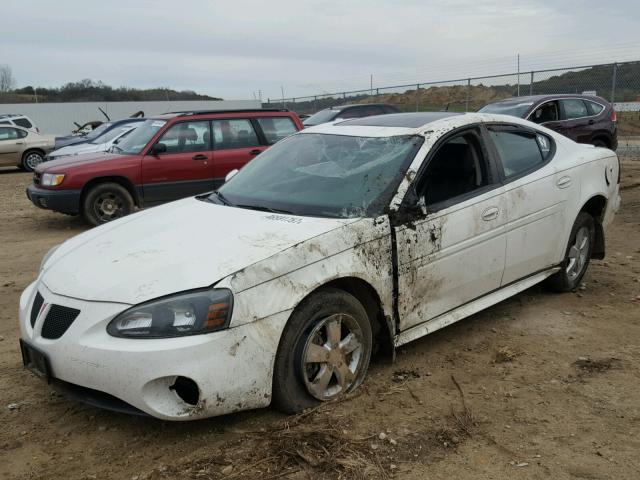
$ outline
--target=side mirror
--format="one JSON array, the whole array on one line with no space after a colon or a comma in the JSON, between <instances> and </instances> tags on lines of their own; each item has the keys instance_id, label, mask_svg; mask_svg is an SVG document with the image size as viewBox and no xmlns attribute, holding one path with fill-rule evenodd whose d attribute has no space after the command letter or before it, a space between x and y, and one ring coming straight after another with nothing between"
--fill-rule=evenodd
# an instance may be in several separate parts
<instances>
[{"instance_id":1,"label":"side mirror","mask_svg":"<svg viewBox=\"0 0 640 480\"><path fill-rule=\"evenodd\" d=\"M225 183L227 182L236 175L239 171L238 169L234 169L227 173L227 174L225 177Z\"/></svg>"},{"instance_id":2,"label":"side mirror","mask_svg":"<svg viewBox=\"0 0 640 480\"><path fill-rule=\"evenodd\" d=\"M153 146L153 147L151 151L152 154L157 156L158 155L166 152L167 150L166 144L162 143L158 143Z\"/></svg>"}]
</instances>

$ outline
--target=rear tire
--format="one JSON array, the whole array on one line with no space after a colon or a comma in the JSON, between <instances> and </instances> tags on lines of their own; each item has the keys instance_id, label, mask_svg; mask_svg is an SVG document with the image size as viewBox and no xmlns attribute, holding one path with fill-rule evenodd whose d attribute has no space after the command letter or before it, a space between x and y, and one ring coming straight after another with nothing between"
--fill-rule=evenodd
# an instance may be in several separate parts
<instances>
[{"instance_id":1,"label":"rear tire","mask_svg":"<svg viewBox=\"0 0 640 480\"><path fill-rule=\"evenodd\" d=\"M596 146L594 147L609 148L608 144L603 140L601 139L595 139L592 141L592 145Z\"/></svg>"},{"instance_id":2,"label":"rear tire","mask_svg":"<svg viewBox=\"0 0 640 480\"><path fill-rule=\"evenodd\" d=\"M576 289L579 285L587 270L592 253L595 240L595 220L591 215L585 212L580 212L577 217L572 228L564 259L561 265L561 270L547 279L547 284L553 291L560 292L568 292Z\"/></svg>"},{"instance_id":3,"label":"rear tire","mask_svg":"<svg viewBox=\"0 0 640 480\"><path fill-rule=\"evenodd\" d=\"M24 170L29 172L33 172L38 165L44 161L44 155L42 152L32 150L28 151L23 154L20 167Z\"/></svg>"},{"instance_id":4,"label":"rear tire","mask_svg":"<svg viewBox=\"0 0 640 480\"><path fill-rule=\"evenodd\" d=\"M372 338L371 324L363 305L351 294L335 288L327 288L313 294L302 302L292 314L283 332L276 357L273 378L273 405L283 413L294 414L317 405L323 401L330 401L356 389L362 383L368 368L371 354Z\"/></svg>"},{"instance_id":5,"label":"rear tire","mask_svg":"<svg viewBox=\"0 0 640 480\"><path fill-rule=\"evenodd\" d=\"M135 205L133 198L126 188L116 183L109 182L99 184L91 188L85 197L82 206L82 214L86 221L95 226L123 217L133 212Z\"/></svg>"}]
</instances>

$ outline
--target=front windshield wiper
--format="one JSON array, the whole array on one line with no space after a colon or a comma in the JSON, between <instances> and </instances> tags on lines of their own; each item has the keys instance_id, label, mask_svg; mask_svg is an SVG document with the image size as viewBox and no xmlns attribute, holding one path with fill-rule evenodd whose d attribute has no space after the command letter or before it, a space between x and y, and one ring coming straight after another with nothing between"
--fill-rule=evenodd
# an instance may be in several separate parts
<instances>
[{"instance_id":1,"label":"front windshield wiper","mask_svg":"<svg viewBox=\"0 0 640 480\"><path fill-rule=\"evenodd\" d=\"M224 205L229 206L234 206L233 203L228 200L220 191L216 190L213 193Z\"/></svg>"},{"instance_id":2,"label":"front windshield wiper","mask_svg":"<svg viewBox=\"0 0 640 480\"><path fill-rule=\"evenodd\" d=\"M121 152L125 151L120 147L114 144L113 146L112 144L111 150L110 148L111 153L117 153L116 150L116 149Z\"/></svg>"},{"instance_id":3,"label":"front windshield wiper","mask_svg":"<svg viewBox=\"0 0 640 480\"><path fill-rule=\"evenodd\" d=\"M277 209L272 208L264 206L256 205L251 205L237 204L236 207L254 210L268 212L273 213L288 214L293 215L293 212L287 210Z\"/></svg>"}]
</instances>

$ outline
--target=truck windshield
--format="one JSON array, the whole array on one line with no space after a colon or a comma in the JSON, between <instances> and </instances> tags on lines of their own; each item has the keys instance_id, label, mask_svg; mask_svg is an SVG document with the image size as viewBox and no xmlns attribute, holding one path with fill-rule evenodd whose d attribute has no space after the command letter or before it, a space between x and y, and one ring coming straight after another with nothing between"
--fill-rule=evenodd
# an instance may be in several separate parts
<instances>
[{"instance_id":1,"label":"truck windshield","mask_svg":"<svg viewBox=\"0 0 640 480\"><path fill-rule=\"evenodd\" d=\"M368 137L327 134L302 133L288 137L258 156L209 198L213 203L224 203L237 207L312 216L346 218L378 216L384 212L423 140L420 136L408 135L385 137Z\"/></svg>"},{"instance_id":2,"label":"truck windshield","mask_svg":"<svg viewBox=\"0 0 640 480\"><path fill-rule=\"evenodd\" d=\"M127 154L132 155L136 155L140 153L154 136L167 122L163 120L155 120L152 119L141 122L140 126L122 140L119 144L115 146L115 153Z\"/></svg>"}]
</instances>

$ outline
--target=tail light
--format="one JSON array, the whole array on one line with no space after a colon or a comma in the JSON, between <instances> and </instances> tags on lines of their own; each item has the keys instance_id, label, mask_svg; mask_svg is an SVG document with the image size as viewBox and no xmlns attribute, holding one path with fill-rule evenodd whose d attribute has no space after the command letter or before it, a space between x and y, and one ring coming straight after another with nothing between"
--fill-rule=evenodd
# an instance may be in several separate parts
<instances>
[{"instance_id":1,"label":"tail light","mask_svg":"<svg viewBox=\"0 0 640 480\"><path fill-rule=\"evenodd\" d=\"M612 122L617 122L617 114L615 110L612 110L610 119L611 119Z\"/></svg>"}]
</instances>

